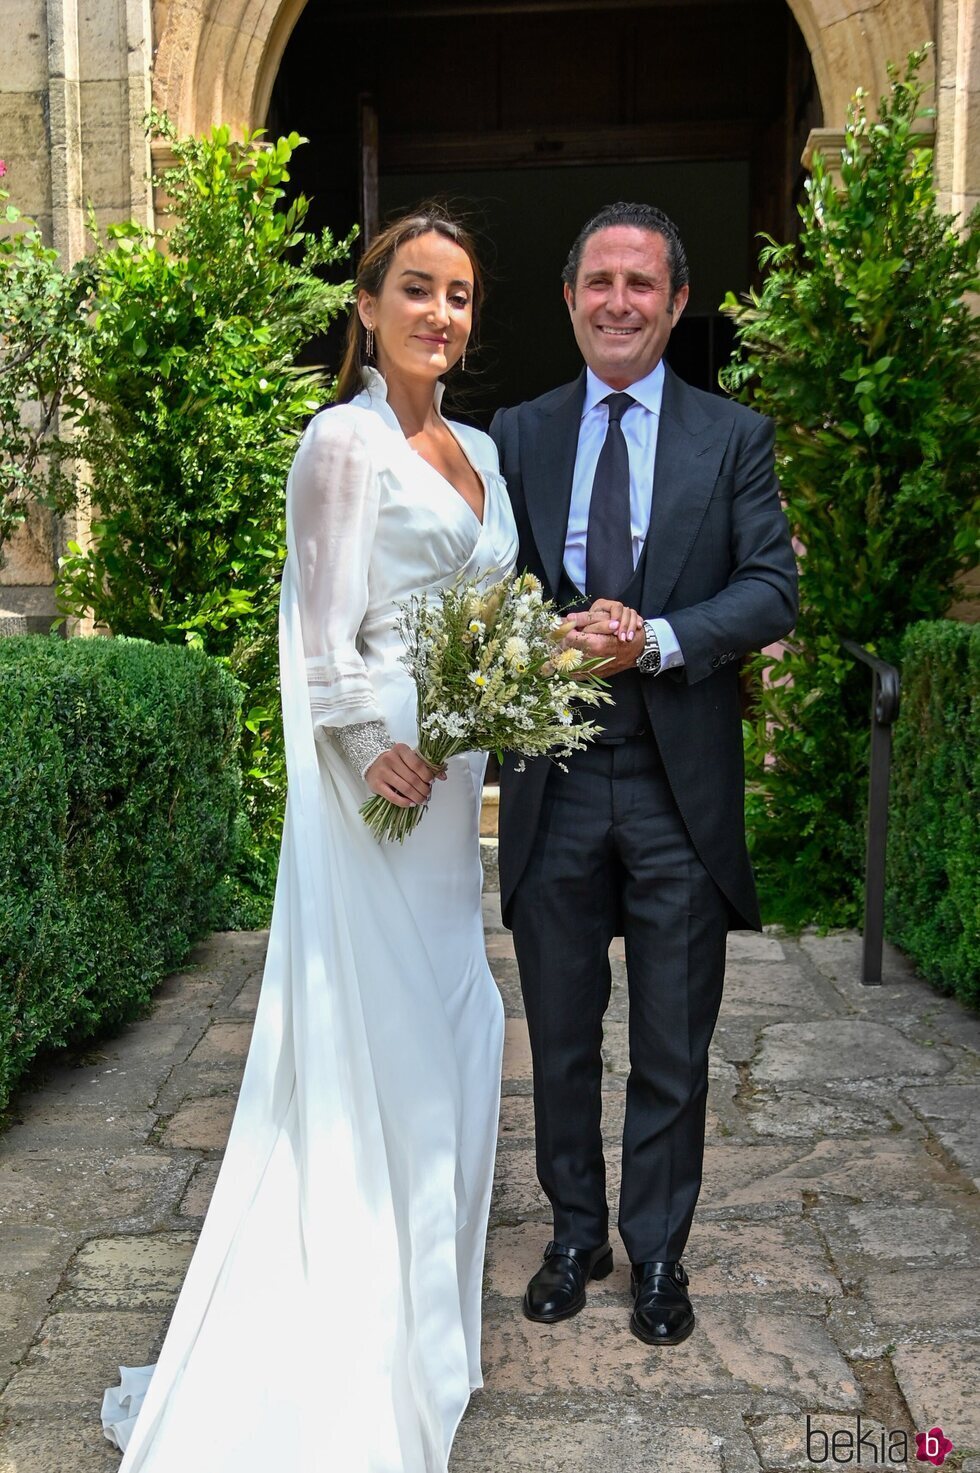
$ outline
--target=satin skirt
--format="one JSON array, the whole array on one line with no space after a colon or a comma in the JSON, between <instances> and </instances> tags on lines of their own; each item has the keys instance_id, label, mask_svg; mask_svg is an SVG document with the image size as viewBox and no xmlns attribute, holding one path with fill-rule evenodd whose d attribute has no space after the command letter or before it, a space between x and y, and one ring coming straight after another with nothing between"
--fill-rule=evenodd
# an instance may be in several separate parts
<instances>
[{"instance_id":1,"label":"satin skirt","mask_svg":"<svg viewBox=\"0 0 980 1473\"><path fill-rule=\"evenodd\" d=\"M221 1173L157 1366L123 1371L123 1386L106 1394L105 1434L126 1447L119 1473L338 1473L446 1473L451 1443L472 1389L479 1386L482 1270L495 1148L503 1035L503 1006L486 962L482 928L478 824L485 758L455 757L414 834L402 846L377 843L357 813L367 791L328 739L314 740L293 649L300 637L287 585L283 601L283 695L290 755L290 792L270 943L249 1056ZM409 718L402 702L392 699L386 714L397 728Z\"/></svg>"}]
</instances>

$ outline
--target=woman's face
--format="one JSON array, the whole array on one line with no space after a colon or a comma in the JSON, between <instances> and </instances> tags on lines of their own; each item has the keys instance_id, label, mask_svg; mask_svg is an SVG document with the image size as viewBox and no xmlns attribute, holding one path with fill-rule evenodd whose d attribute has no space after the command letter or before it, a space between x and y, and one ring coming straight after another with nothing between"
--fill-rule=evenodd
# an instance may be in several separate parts
<instances>
[{"instance_id":1,"label":"woman's face","mask_svg":"<svg viewBox=\"0 0 980 1473\"><path fill-rule=\"evenodd\" d=\"M385 378L425 379L431 382L446 373L461 357L471 330L473 303L473 267L464 249L434 230L402 244L395 253L377 297L361 290L356 306L364 327L373 327L375 338L375 362Z\"/></svg>"}]
</instances>

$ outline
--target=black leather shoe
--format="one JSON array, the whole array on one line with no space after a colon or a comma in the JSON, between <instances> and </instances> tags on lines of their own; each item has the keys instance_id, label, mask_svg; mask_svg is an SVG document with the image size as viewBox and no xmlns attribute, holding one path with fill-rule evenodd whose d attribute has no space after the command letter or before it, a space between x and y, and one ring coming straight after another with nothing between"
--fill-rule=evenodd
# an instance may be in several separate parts
<instances>
[{"instance_id":1,"label":"black leather shoe","mask_svg":"<svg viewBox=\"0 0 980 1473\"><path fill-rule=\"evenodd\" d=\"M680 1343L690 1335L695 1325L695 1317L687 1291L689 1280L681 1262L650 1262L633 1265L631 1279L635 1302L630 1324L631 1332L647 1344L668 1346Z\"/></svg>"},{"instance_id":2,"label":"black leather shoe","mask_svg":"<svg viewBox=\"0 0 980 1473\"><path fill-rule=\"evenodd\" d=\"M542 1266L529 1281L522 1305L525 1316L535 1322L554 1323L572 1316L582 1309L586 1301L586 1284L591 1279L603 1279L613 1270L612 1250L608 1242L594 1250L565 1246L552 1241L546 1247Z\"/></svg>"}]
</instances>

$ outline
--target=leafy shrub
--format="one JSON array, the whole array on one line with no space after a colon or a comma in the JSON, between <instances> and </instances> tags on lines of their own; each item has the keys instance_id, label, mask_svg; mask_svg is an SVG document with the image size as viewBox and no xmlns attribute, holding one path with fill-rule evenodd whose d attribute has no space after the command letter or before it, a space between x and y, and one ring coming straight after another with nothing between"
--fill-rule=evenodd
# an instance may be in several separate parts
<instances>
[{"instance_id":1,"label":"leafy shrub","mask_svg":"<svg viewBox=\"0 0 980 1473\"><path fill-rule=\"evenodd\" d=\"M9 192L0 186L0 218L12 231L0 237L0 567L5 542L27 515L31 502L61 505L70 497L72 482L64 467L65 446L51 435L65 396L75 384L91 291L91 268L85 261L67 274L60 265L56 251L45 246L38 226L11 204ZM0 160L0 180L8 172Z\"/></svg>"},{"instance_id":2,"label":"leafy shrub","mask_svg":"<svg viewBox=\"0 0 980 1473\"><path fill-rule=\"evenodd\" d=\"M915 625L906 632L902 648L903 674L902 711L895 727L886 906L887 934L912 957L921 973L944 991L956 993L964 1002L980 1005L980 872L977 865L978 799L980 795L980 627L939 621Z\"/></svg>"},{"instance_id":3,"label":"leafy shrub","mask_svg":"<svg viewBox=\"0 0 980 1473\"><path fill-rule=\"evenodd\" d=\"M188 642L227 662L247 690L242 741L247 809L253 840L245 886L268 902L279 844L285 777L278 694L277 609L284 545L284 487L298 432L312 412L329 397L329 384L318 369L295 367L300 352L348 302L349 286L328 284L317 273L345 257L349 244L305 233L306 198L284 203L290 157L301 141L295 133L266 147L255 133L236 145L224 126L205 139L180 139L164 118L153 125L170 143L178 163L163 176L173 223L162 237L133 222L112 226L94 254L96 316L84 353L75 425L77 452L88 466L96 510L93 547L72 546L60 572L59 599L66 612L93 616L115 633L161 642Z\"/></svg>"},{"instance_id":4,"label":"leafy shrub","mask_svg":"<svg viewBox=\"0 0 980 1473\"><path fill-rule=\"evenodd\" d=\"M953 219L937 212L930 153L914 133L923 87L917 76L926 52L912 53L903 81L895 73L876 122L859 92L849 113L838 186L818 156L800 212L802 227L798 245L768 244L761 254L765 285L740 304L730 295L723 306L737 327L737 354L724 386L776 422L778 465L788 517L801 551L800 619L783 655L764 654L755 661L757 708L747 730L749 828L766 918L787 923L854 924L860 915L868 737L868 673L842 654L839 641L847 636L893 660L907 624L945 612L959 573L977 561L980 460L980 323L964 300L977 286L980 214L974 214L958 236Z\"/></svg>"},{"instance_id":5,"label":"leafy shrub","mask_svg":"<svg viewBox=\"0 0 980 1473\"><path fill-rule=\"evenodd\" d=\"M227 672L198 652L121 639L64 640L32 636L0 641L0 1110L16 1080L39 1051L85 1038L134 1016L145 1006L153 986L221 916L240 788L237 747L240 690Z\"/></svg>"}]
</instances>

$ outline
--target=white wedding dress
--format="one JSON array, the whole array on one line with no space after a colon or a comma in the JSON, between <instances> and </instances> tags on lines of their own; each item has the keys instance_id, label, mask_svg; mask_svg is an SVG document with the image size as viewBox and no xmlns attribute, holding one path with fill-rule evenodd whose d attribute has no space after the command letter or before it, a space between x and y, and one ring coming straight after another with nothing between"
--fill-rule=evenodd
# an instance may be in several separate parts
<instances>
[{"instance_id":1,"label":"white wedding dress","mask_svg":"<svg viewBox=\"0 0 980 1473\"><path fill-rule=\"evenodd\" d=\"M471 1389L480 1385L480 1294L498 1110L503 1014L482 945L478 821L485 757L453 757L418 828L402 846L377 843L357 813L368 792L328 729L383 719L395 740L416 742L415 687L402 665L396 606L416 592L512 569L517 536L492 441L464 425L450 427L486 487L483 525L456 490L409 447L386 400L382 378L370 369L355 401L316 415L300 444L287 491L288 550L280 617L282 687L289 781L285 829L267 961L240 1097L214 1195L156 1367L121 1369L122 1385L107 1392L102 1414L107 1437L126 1448L119 1473L442 1473Z\"/></svg>"}]
</instances>

